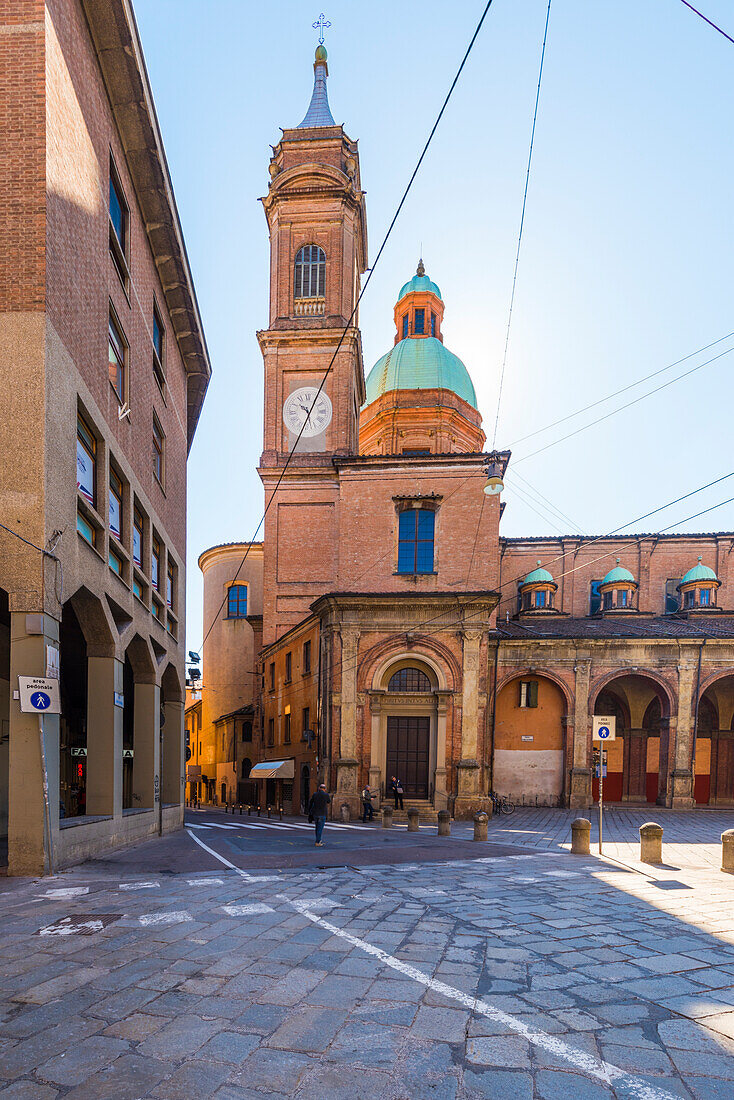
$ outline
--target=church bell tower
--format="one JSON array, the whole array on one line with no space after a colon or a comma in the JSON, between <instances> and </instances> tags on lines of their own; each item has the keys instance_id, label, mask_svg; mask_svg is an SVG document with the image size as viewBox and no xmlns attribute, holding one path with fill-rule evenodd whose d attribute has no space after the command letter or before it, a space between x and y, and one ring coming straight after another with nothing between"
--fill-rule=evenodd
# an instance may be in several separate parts
<instances>
[{"instance_id":1,"label":"church bell tower","mask_svg":"<svg viewBox=\"0 0 734 1100\"><path fill-rule=\"evenodd\" d=\"M309 604L335 584L338 574L338 474L332 460L335 454L357 454L360 409L366 397L361 342L356 309L361 277L367 266L366 213L357 146L333 120L327 96L328 58L322 42L315 52L313 94L306 114L299 126L284 130L269 162L270 184L263 202L270 238L270 299L268 328L257 333L264 361L264 442L259 471L266 494L264 643L268 644L309 613ZM296 448L284 474L287 457ZM281 475L276 499L271 499Z\"/></svg>"}]
</instances>

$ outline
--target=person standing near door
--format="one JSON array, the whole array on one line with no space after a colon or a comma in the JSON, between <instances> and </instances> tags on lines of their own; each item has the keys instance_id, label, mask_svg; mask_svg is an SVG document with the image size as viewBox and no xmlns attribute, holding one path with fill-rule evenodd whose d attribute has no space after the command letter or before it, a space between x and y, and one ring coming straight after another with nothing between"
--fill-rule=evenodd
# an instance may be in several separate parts
<instances>
[{"instance_id":1,"label":"person standing near door","mask_svg":"<svg viewBox=\"0 0 734 1100\"><path fill-rule=\"evenodd\" d=\"M403 789L401 781L397 778L394 775L391 780L390 789L392 792L394 799L394 807L397 811L398 808L403 809Z\"/></svg>"},{"instance_id":2,"label":"person standing near door","mask_svg":"<svg viewBox=\"0 0 734 1100\"><path fill-rule=\"evenodd\" d=\"M313 820L315 827L315 842L316 846L323 846L322 837L327 815L328 807L332 800L332 796L326 792L326 784L322 783L311 798L308 809L309 816L309 820Z\"/></svg>"},{"instance_id":3,"label":"person standing near door","mask_svg":"<svg viewBox=\"0 0 734 1100\"><path fill-rule=\"evenodd\" d=\"M373 820L374 814L374 810L372 802L372 794L368 784L366 784L361 793L363 813L363 823L369 820Z\"/></svg>"}]
</instances>

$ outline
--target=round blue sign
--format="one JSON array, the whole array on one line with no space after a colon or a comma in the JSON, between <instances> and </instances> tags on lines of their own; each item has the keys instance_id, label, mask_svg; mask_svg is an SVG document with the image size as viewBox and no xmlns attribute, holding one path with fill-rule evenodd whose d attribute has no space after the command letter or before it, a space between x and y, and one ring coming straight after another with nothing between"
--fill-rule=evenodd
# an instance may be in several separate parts
<instances>
[{"instance_id":1,"label":"round blue sign","mask_svg":"<svg viewBox=\"0 0 734 1100\"><path fill-rule=\"evenodd\" d=\"M50 705L50 696L44 692L38 691L31 694L31 705L37 710L46 710Z\"/></svg>"},{"instance_id":2,"label":"round blue sign","mask_svg":"<svg viewBox=\"0 0 734 1100\"><path fill-rule=\"evenodd\" d=\"M597 732L599 739L607 739L610 735L610 730L608 726L600 726Z\"/></svg>"}]
</instances>

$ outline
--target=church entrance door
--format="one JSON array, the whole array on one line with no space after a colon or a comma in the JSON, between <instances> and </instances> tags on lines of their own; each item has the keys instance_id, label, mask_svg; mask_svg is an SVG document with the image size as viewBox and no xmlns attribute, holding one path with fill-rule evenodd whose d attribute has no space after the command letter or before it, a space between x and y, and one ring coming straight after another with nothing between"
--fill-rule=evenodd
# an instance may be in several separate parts
<instances>
[{"instance_id":1,"label":"church entrance door","mask_svg":"<svg viewBox=\"0 0 734 1100\"><path fill-rule=\"evenodd\" d=\"M417 798L428 798L429 773L430 717L410 716L387 716L387 744L386 773L388 784L393 774L400 779L406 796Z\"/></svg>"}]
</instances>

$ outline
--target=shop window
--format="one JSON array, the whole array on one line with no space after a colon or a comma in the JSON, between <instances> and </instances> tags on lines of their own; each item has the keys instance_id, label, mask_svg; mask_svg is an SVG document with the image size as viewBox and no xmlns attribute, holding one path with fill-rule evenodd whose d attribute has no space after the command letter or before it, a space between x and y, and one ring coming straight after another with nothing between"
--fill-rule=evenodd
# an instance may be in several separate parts
<instances>
[{"instance_id":1,"label":"shop window","mask_svg":"<svg viewBox=\"0 0 734 1100\"><path fill-rule=\"evenodd\" d=\"M431 510L419 508L410 508L399 514L398 574L419 574L434 572L434 545L435 513Z\"/></svg>"},{"instance_id":2,"label":"shop window","mask_svg":"<svg viewBox=\"0 0 734 1100\"><path fill-rule=\"evenodd\" d=\"M311 672L311 641L309 639L303 643L302 658L302 674L305 675Z\"/></svg>"},{"instance_id":3,"label":"shop window","mask_svg":"<svg viewBox=\"0 0 734 1100\"><path fill-rule=\"evenodd\" d=\"M122 481L113 468L110 466L109 487L109 527L111 532L118 540L122 540L122 519L123 497L123 486Z\"/></svg>"},{"instance_id":4,"label":"shop window","mask_svg":"<svg viewBox=\"0 0 734 1100\"><path fill-rule=\"evenodd\" d=\"M96 457L97 443L96 438L81 415L77 417L77 489L88 503L95 507L96 501Z\"/></svg>"},{"instance_id":5,"label":"shop window","mask_svg":"<svg viewBox=\"0 0 734 1100\"><path fill-rule=\"evenodd\" d=\"M432 690L430 681L427 675L420 669L413 667L406 667L393 674L388 683L388 691L393 692L429 692Z\"/></svg>"},{"instance_id":6,"label":"shop window","mask_svg":"<svg viewBox=\"0 0 734 1100\"><path fill-rule=\"evenodd\" d=\"M519 708L537 708L538 704L538 681L533 680L529 681L520 681L519 690Z\"/></svg>"},{"instance_id":7,"label":"shop window","mask_svg":"<svg viewBox=\"0 0 734 1100\"><path fill-rule=\"evenodd\" d=\"M296 256L294 270L294 299L321 297L325 297L325 273L326 259L324 251L316 245L306 245L299 250Z\"/></svg>"},{"instance_id":8,"label":"shop window","mask_svg":"<svg viewBox=\"0 0 734 1100\"><path fill-rule=\"evenodd\" d=\"M228 590L228 598L227 605L228 609L227 618L246 618L247 614L247 585L232 585Z\"/></svg>"},{"instance_id":9,"label":"shop window","mask_svg":"<svg viewBox=\"0 0 734 1100\"><path fill-rule=\"evenodd\" d=\"M108 363L109 379L118 401L122 406L126 399L126 377L128 346L120 325L111 309L109 314L108 335Z\"/></svg>"},{"instance_id":10,"label":"shop window","mask_svg":"<svg viewBox=\"0 0 734 1100\"><path fill-rule=\"evenodd\" d=\"M153 374L162 392L165 384L164 359L164 330L157 307L154 302L153 311Z\"/></svg>"}]
</instances>

